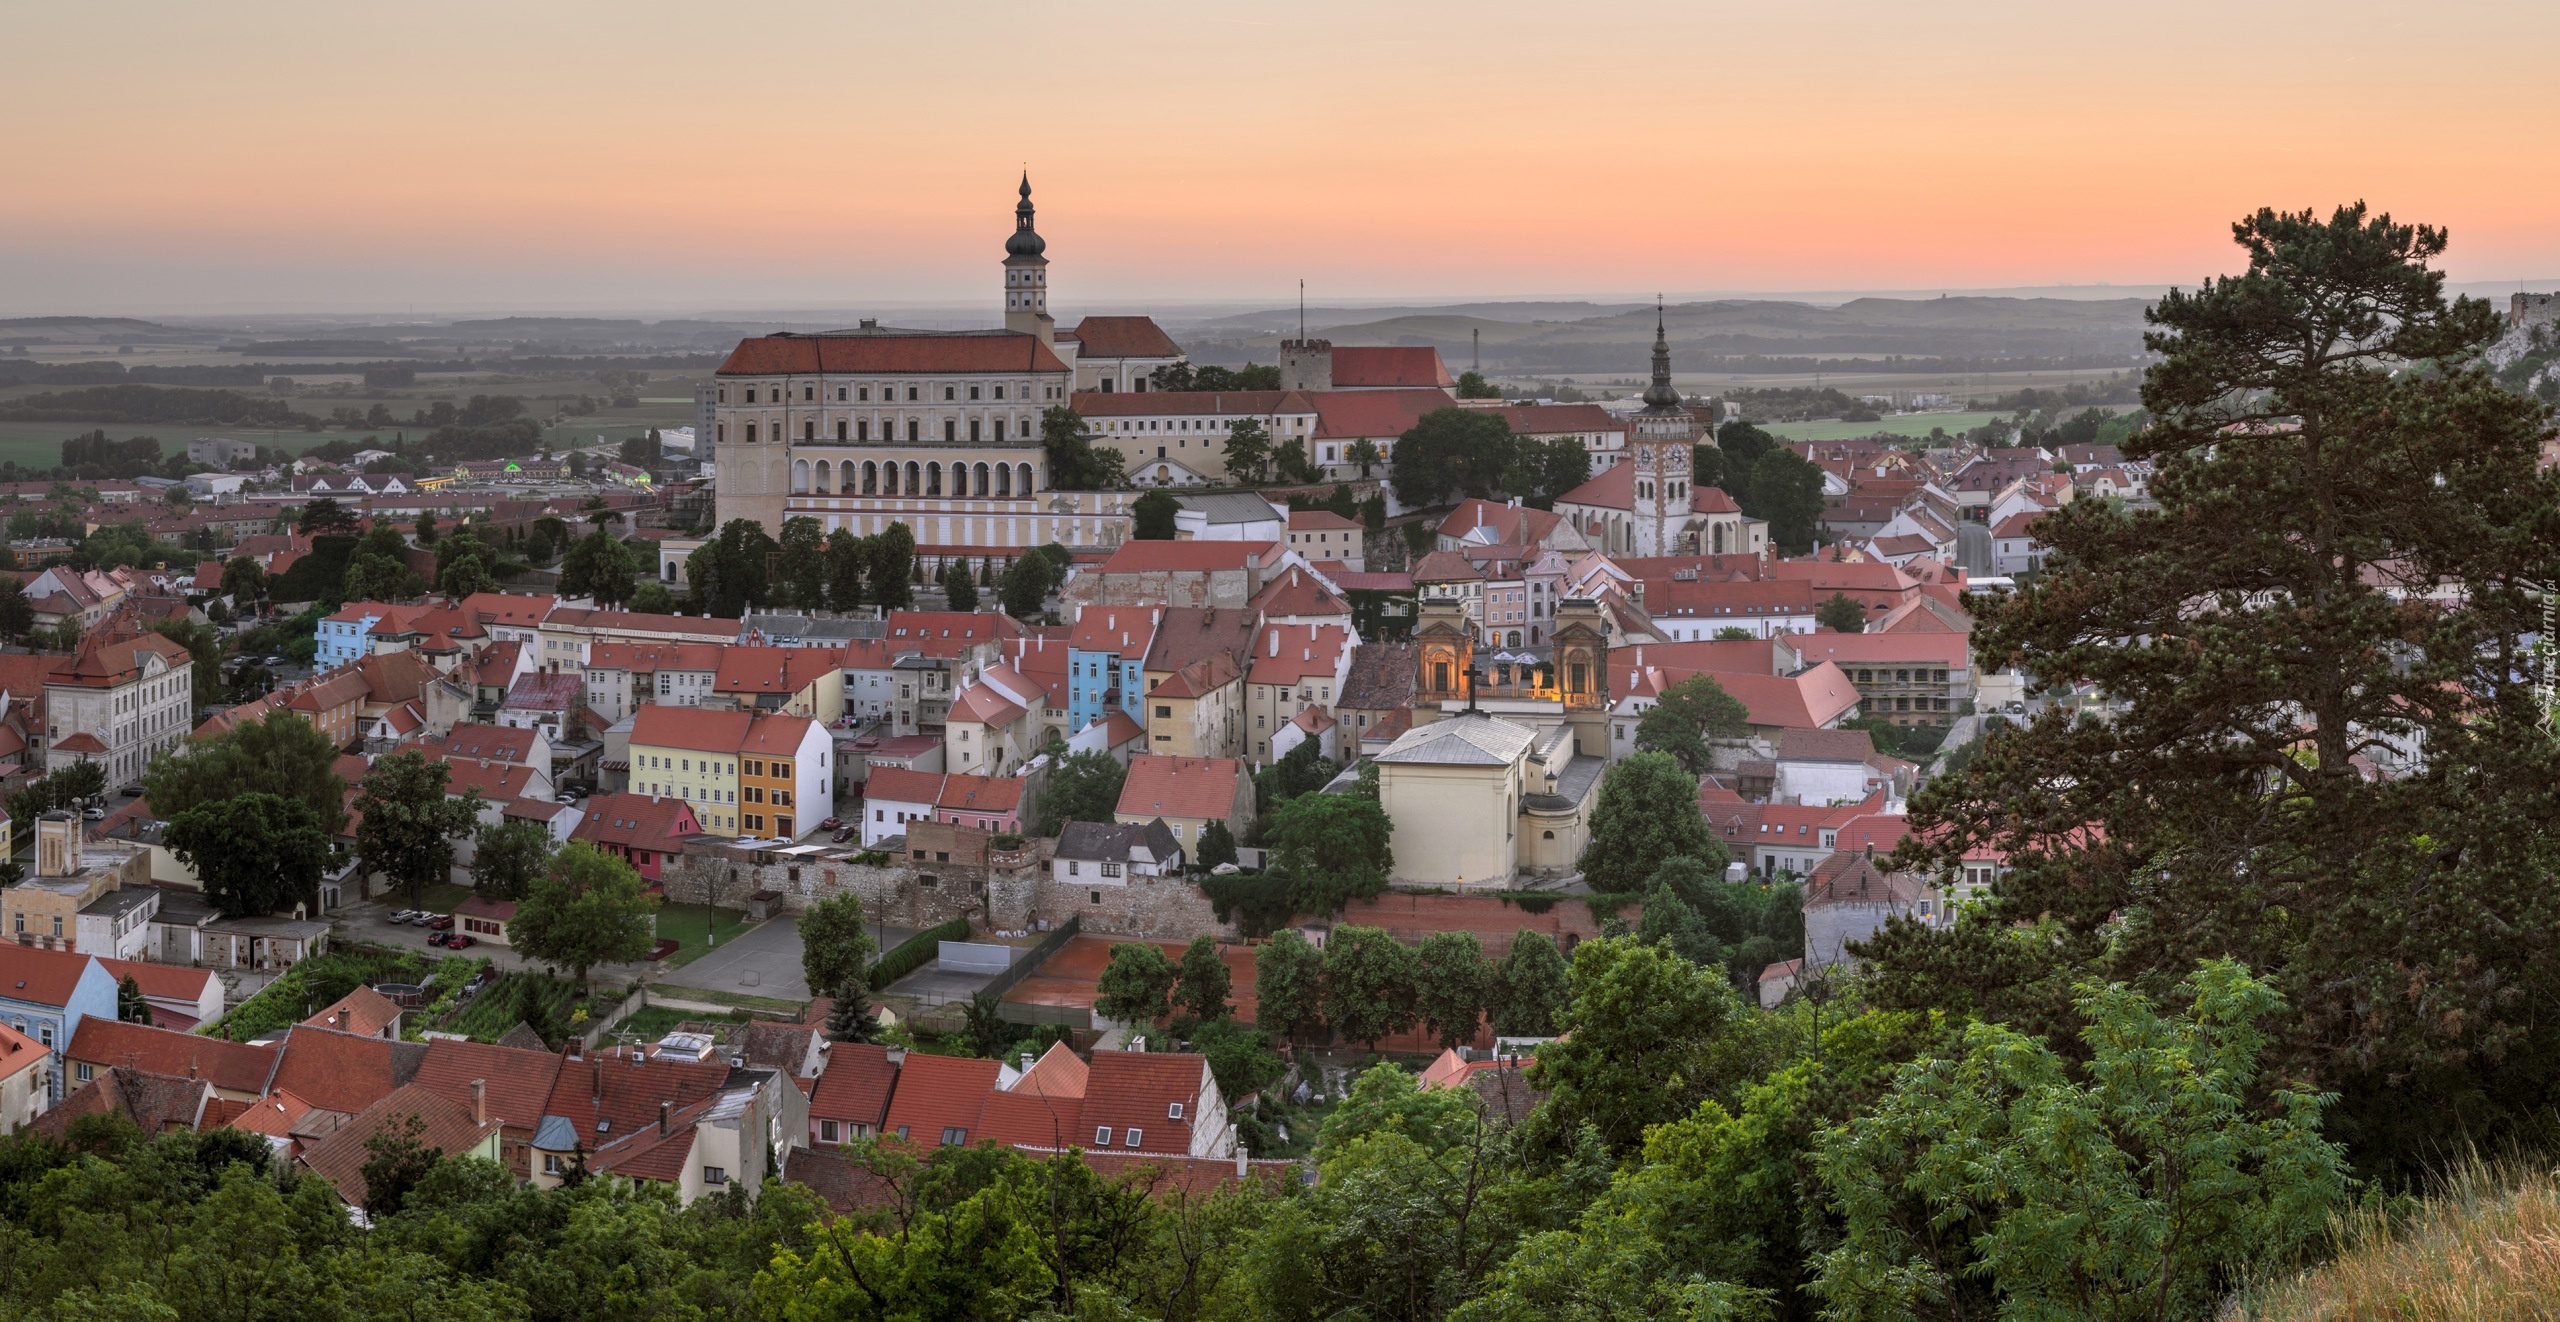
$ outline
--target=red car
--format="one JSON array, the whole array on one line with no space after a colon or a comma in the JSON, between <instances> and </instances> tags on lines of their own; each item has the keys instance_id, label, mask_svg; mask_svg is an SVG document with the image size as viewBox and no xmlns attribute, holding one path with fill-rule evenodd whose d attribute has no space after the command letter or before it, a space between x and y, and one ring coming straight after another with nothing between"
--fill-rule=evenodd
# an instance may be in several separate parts
<instances>
[{"instance_id":1,"label":"red car","mask_svg":"<svg viewBox=\"0 0 2560 1322\"><path fill-rule=\"evenodd\" d=\"M457 933L443 934L443 943L448 949L459 950L468 948L476 944L476 938L467 934Z\"/></svg>"},{"instance_id":2,"label":"red car","mask_svg":"<svg viewBox=\"0 0 2560 1322\"><path fill-rule=\"evenodd\" d=\"M442 914L434 917L426 924L431 930L438 931L449 930L454 924L454 920L451 914Z\"/></svg>"},{"instance_id":3,"label":"red car","mask_svg":"<svg viewBox=\"0 0 2560 1322\"><path fill-rule=\"evenodd\" d=\"M840 818L831 816L819 824L818 829L831 831L839 829L844 825Z\"/></svg>"}]
</instances>

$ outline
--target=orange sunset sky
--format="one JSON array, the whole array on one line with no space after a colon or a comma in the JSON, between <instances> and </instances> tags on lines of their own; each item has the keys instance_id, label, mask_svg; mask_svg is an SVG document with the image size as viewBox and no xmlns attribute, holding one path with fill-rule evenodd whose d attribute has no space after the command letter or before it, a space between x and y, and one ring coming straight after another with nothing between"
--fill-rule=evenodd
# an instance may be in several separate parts
<instances>
[{"instance_id":1,"label":"orange sunset sky","mask_svg":"<svg viewBox=\"0 0 2560 1322\"><path fill-rule=\"evenodd\" d=\"M80 311L790 308L991 298L1017 171L1030 167L1061 311L1162 301L1286 302L1302 276L1321 299L2185 283L2237 265L2227 223L2255 205L2321 206L2352 198L2452 228L2458 281L2560 277L2560 4L2500 3L1773 3L801 4L176 4L16 5L0 92L0 315Z\"/></svg>"}]
</instances>

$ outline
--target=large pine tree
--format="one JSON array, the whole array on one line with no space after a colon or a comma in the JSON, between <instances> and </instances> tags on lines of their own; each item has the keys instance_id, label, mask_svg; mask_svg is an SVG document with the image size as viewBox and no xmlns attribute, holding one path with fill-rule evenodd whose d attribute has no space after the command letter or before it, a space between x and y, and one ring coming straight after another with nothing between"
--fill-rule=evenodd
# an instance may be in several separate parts
<instances>
[{"instance_id":1,"label":"large pine tree","mask_svg":"<svg viewBox=\"0 0 2560 1322\"><path fill-rule=\"evenodd\" d=\"M2051 976L2030 959L1994 987L1958 948L2016 920L2056 919L2051 943L2164 995L2202 959L2226 955L2270 976L2292 1004L2278 1058L2284 1074L2345 1094L2335 1120L2370 1170L2412 1158L2464 1128L2475 1139L2560 1098L2560 1021L2539 1011L2560 988L2560 888L2553 887L2560 752L2530 683L2525 640L2542 622L2535 586L2560 579L2560 479L2534 466L2547 410L2498 387L2479 363L2503 323L2484 302L2443 297L2442 230L2396 223L2357 204L2328 217L2260 211L2234 225L2248 270L2160 300L2146 341L2161 357L2143 388L2152 423L2123 448L2156 464L2153 510L2075 502L2038 525L2053 553L2040 579L1986 611L1975 645L1986 665L2020 664L2048 684L2089 681L2119 706L2108 719L2055 713L1989 745L1965 772L1919 794L1912 815L1943 866L1978 844L2006 850L2012 867L1983 930L1935 937L1898 929L1875 945L1883 985L1936 1004L1989 1005Z\"/></svg>"}]
</instances>

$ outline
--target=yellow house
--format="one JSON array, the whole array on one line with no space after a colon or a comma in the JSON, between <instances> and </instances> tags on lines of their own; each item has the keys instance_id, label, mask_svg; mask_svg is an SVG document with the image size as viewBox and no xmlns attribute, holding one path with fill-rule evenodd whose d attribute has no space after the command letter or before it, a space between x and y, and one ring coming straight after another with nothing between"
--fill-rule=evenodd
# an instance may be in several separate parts
<instances>
[{"instance_id":1,"label":"yellow house","mask_svg":"<svg viewBox=\"0 0 2560 1322\"><path fill-rule=\"evenodd\" d=\"M739 751L755 718L745 711L651 705L636 709L631 740L630 792L686 801L705 832L735 834L741 830Z\"/></svg>"},{"instance_id":2,"label":"yellow house","mask_svg":"<svg viewBox=\"0 0 2560 1322\"><path fill-rule=\"evenodd\" d=\"M1222 652L1187 665L1153 687L1146 695L1147 752L1176 757L1233 758L1243 755L1246 686L1242 672L1232 657Z\"/></svg>"},{"instance_id":3,"label":"yellow house","mask_svg":"<svg viewBox=\"0 0 2560 1322\"><path fill-rule=\"evenodd\" d=\"M1573 727L1561 723L1542 728L1479 712L1464 712L1409 730L1378 756L1381 805L1393 823L1396 880L1426 885L1504 887L1520 872L1559 873L1571 869L1588 843L1589 816L1597 795L1603 760L1576 752Z\"/></svg>"}]
</instances>

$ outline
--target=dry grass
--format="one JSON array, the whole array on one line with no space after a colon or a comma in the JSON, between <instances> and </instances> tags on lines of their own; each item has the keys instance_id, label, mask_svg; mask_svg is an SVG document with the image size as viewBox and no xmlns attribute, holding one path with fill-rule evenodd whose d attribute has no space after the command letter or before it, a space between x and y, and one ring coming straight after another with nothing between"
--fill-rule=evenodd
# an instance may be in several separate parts
<instances>
[{"instance_id":1,"label":"dry grass","mask_svg":"<svg viewBox=\"0 0 2560 1322\"><path fill-rule=\"evenodd\" d=\"M2405 1319L2411 1322L2501 1322L2505 1320L2560 1319L2560 1171L2523 1164L2474 1161L2453 1175L2411 1215L2395 1221L2378 1212L2361 1213L2342 1225L2338 1255L2327 1264L2258 1293L2246 1315L2264 1322L2347 1322L2352 1319Z\"/></svg>"}]
</instances>

